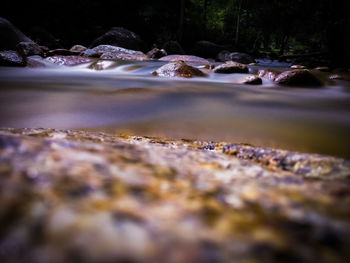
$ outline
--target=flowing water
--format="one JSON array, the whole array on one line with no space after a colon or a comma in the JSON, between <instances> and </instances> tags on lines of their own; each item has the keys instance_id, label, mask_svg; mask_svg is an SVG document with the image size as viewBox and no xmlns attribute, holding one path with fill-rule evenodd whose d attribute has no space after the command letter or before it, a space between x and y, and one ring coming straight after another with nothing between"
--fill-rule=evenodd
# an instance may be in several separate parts
<instances>
[{"instance_id":1,"label":"flowing water","mask_svg":"<svg viewBox=\"0 0 350 263\"><path fill-rule=\"evenodd\" d=\"M263 80L263 85L253 86L238 84L247 75L241 74L212 74L208 77L188 79L155 77L150 74L165 62L136 62L132 63L105 61L107 69L100 71L89 69L87 64L73 67L53 66L42 68L0 68L0 127L37 127L67 129L80 128L113 132L166 137L171 138L201 139L217 141L223 140L238 143L247 143L259 146L268 146L298 151L329 154L350 158L350 83L325 81L325 86L318 88L279 87L267 80ZM275 66L278 70L287 65L278 65L261 62L262 66L250 66L251 74L263 67ZM317 73L320 78L327 79L327 73Z\"/></svg>"}]
</instances>

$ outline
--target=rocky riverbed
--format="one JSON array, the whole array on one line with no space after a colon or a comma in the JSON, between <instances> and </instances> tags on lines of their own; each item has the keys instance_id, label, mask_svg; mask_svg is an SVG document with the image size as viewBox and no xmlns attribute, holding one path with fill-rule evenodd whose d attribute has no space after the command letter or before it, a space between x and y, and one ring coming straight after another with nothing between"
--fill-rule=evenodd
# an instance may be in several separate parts
<instances>
[{"instance_id":1,"label":"rocky riverbed","mask_svg":"<svg viewBox=\"0 0 350 263\"><path fill-rule=\"evenodd\" d=\"M5 262L176 262L346 262L349 257L350 233L350 162L342 159L319 155L307 154L221 142L178 140L71 130L37 129L0 129L0 258Z\"/></svg>"}]
</instances>

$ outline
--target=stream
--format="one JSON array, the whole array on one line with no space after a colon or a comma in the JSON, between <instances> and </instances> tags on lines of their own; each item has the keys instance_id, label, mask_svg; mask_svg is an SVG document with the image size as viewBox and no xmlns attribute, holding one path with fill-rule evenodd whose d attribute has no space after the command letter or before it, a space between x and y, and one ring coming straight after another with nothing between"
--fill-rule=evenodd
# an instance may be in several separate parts
<instances>
[{"instance_id":1,"label":"stream","mask_svg":"<svg viewBox=\"0 0 350 263\"><path fill-rule=\"evenodd\" d=\"M107 69L99 71L90 69L88 64L70 67L48 65L42 68L0 68L0 127L27 128L38 127L64 129L83 129L151 136L158 136L176 139L184 138L201 140L224 141L236 143L247 143L256 146L266 146L296 151L334 155L350 159L350 82L327 82L327 73L316 73L326 84L319 88L302 88L277 86L265 78L262 85L253 86L238 84L247 74L211 74L206 78L196 78L188 79L155 77L150 74L165 63L156 61L146 62L133 62L103 61ZM287 70L289 65L269 63L260 60L260 66L250 66L250 72L254 73L261 68L272 68Z\"/></svg>"}]
</instances>

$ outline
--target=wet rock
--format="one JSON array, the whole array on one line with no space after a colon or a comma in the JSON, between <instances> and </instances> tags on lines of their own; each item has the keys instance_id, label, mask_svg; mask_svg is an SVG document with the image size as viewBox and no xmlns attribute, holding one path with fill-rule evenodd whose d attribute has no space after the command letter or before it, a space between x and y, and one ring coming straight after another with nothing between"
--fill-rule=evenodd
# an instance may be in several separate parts
<instances>
[{"instance_id":1,"label":"wet rock","mask_svg":"<svg viewBox=\"0 0 350 263\"><path fill-rule=\"evenodd\" d=\"M98 52L93 49L87 49L81 53L82 56L96 58L100 58L103 53L104 52Z\"/></svg>"},{"instance_id":2,"label":"wet rock","mask_svg":"<svg viewBox=\"0 0 350 263\"><path fill-rule=\"evenodd\" d=\"M248 71L249 71L247 66L243 64L232 61L227 61L226 63L219 65L214 68L214 72L217 73L228 73L226 74L233 73L248 73Z\"/></svg>"},{"instance_id":3,"label":"wet rock","mask_svg":"<svg viewBox=\"0 0 350 263\"><path fill-rule=\"evenodd\" d=\"M208 58L216 58L219 52L224 49L224 47L220 45L218 45L212 42L208 41L200 41L196 42L193 48L193 51L195 55Z\"/></svg>"},{"instance_id":4,"label":"wet rock","mask_svg":"<svg viewBox=\"0 0 350 263\"><path fill-rule=\"evenodd\" d=\"M166 77L183 77L187 78L196 77L203 77L207 75L200 70L196 68L186 64L184 61L174 61L162 66L154 72L153 71L153 75L157 76Z\"/></svg>"},{"instance_id":5,"label":"wet rock","mask_svg":"<svg viewBox=\"0 0 350 263\"><path fill-rule=\"evenodd\" d=\"M75 46L71 47L70 51L75 52L83 53L83 52L87 50L88 49L84 46L80 45L73 45Z\"/></svg>"},{"instance_id":6,"label":"wet rock","mask_svg":"<svg viewBox=\"0 0 350 263\"><path fill-rule=\"evenodd\" d=\"M116 60L135 61L142 61L149 60L149 56L148 58L145 54L128 54L122 53L108 52L104 52L100 57L100 59L111 59Z\"/></svg>"},{"instance_id":7,"label":"wet rock","mask_svg":"<svg viewBox=\"0 0 350 263\"><path fill-rule=\"evenodd\" d=\"M45 59L46 61L51 62L58 65L69 66L73 66L86 63L92 62L92 60L88 58L79 56L63 56L57 55L59 56L54 56L48 57Z\"/></svg>"},{"instance_id":8,"label":"wet rock","mask_svg":"<svg viewBox=\"0 0 350 263\"><path fill-rule=\"evenodd\" d=\"M151 50L146 54L147 56L148 57L152 59L158 59L162 57L167 56L167 52L163 49L154 48Z\"/></svg>"},{"instance_id":9,"label":"wet rock","mask_svg":"<svg viewBox=\"0 0 350 263\"><path fill-rule=\"evenodd\" d=\"M207 60L203 58L195 56L189 55L169 55L164 57L163 57L158 60L163 61L181 61L197 63L204 64L209 64L211 63Z\"/></svg>"},{"instance_id":10,"label":"wet rock","mask_svg":"<svg viewBox=\"0 0 350 263\"><path fill-rule=\"evenodd\" d=\"M303 65L293 65L289 68L294 69L306 69L307 67Z\"/></svg>"},{"instance_id":11,"label":"wet rock","mask_svg":"<svg viewBox=\"0 0 350 263\"><path fill-rule=\"evenodd\" d=\"M135 50L143 50L145 49L145 45L141 38L135 33L124 28L120 27L113 27L107 32L95 40L93 42L90 47L95 47L101 45L109 45Z\"/></svg>"},{"instance_id":12,"label":"wet rock","mask_svg":"<svg viewBox=\"0 0 350 263\"><path fill-rule=\"evenodd\" d=\"M260 77L256 76L250 76L246 78L242 81L242 84L255 85L261 85L262 83L262 79Z\"/></svg>"},{"instance_id":13,"label":"wet rock","mask_svg":"<svg viewBox=\"0 0 350 263\"><path fill-rule=\"evenodd\" d=\"M87 68L94 70L97 70L98 71L107 69L112 65L115 63L112 61L103 60L99 60L94 62Z\"/></svg>"},{"instance_id":14,"label":"wet rock","mask_svg":"<svg viewBox=\"0 0 350 263\"><path fill-rule=\"evenodd\" d=\"M144 55L144 53L140 51L138 51L127 49L120 47L109 45L100 45L98 46L93 48L92 50L97 53L101 53L102 54L107 52L117 54L122 54L139 55Z\"/></svg>"},{"instance_id":15,"label":"wet rock","mask_svg":"<svg viewBox=\"0 0 350 263\"><path fill-rule=\"evenodd\" d=\"M26 57L36 55L42 56L44 55L44 51L43 47L42 47L37 44L33 42L19 42L21 43L17 44L16 49L17 50L19 54Z\"/></svg>"},{"instance_id":16,"label":"wet rock","mask_svg":"<svg viewBox=\"0 0 350 263\"><path fill-rule=\"evenodd\" d=\"M217 57L217 60L224 62L229 61L233 61L241 63L246 64L254 63L256 61L251 56L245 53L235 52L230 52L226 50L224 50L219 53Z\"/></svg>"},{"instance_id":17,"label":"wet rock","mask_svg":"<svg viewBox=\"0 0 350 263\"><path fill-rule=\"evenodd\" d=\"M26 64L26 60L15 51L0 51L0 66L9 66L20 67L24 67Z\"/></svg>"},{"instance_id":18,"label":"wet rock","mask_svg":"<svg viewBox=\"0 0 350 263\"><path fill-rule=\"evenodd\" d=\"M326 66L320 66L318 67L317 67L314 69L322 72L330 72L330 68Z\"/></svg>"},{"instance_id":19,"label":"wet rock","mask_svg":"<svg viewBox=\"0 0 350 263\"><path fill-rule=\"evenodd\" d=\"M334 80L339 80L350 81L350 73L345 73L346 72L342 73L339 73L333 74L329 76L329 79Z\"/></svg>"},{"instance_id":20,"label":"wet rock","mask_svg":"<svg viewBox=\"0 0 350 263\"><path fill-rule=\"evenodd\" d=\"M316 78L309 70L301 69L294 69L296 70L286 71L284 72L279 75L278 76L275 80L275 82L281 85L292 86L318 86L322 85L321 81Z\"/></svg>"},{"instance_id":21,"label":"wet rock","mask_svg":"<svg viewBox=\"0 0 350 263\"><path fill-rule=\"evenodd\" d=\"M177 41L169 41L165 43L162 48L166 50L169 55L177 54L181 55L185 54L185 52L181 46Z\"/></svg>"},{"instance_id":22,"label":"wet rock","mask_svg":"<svg viewBox=\"0 0 350 263\"><path fill-rule=\"evenodd\" d=\"M0 34L1 38L0 45L0 50L16 50L16 46L21 42L33 42L32 40L25 35L17 28L10 22L7 19L0 17Z\"/></svg>"},{"instance_id":23,"label":"wet rock","mask_svg":"<svg viewBox=\"0 0 350 263\"><path fill-rule=\"evenodd\" d=\"M46 54L47 57L52 56L77 56L81 53L79 52L77 52L66 49L56 49L52 50L49 50Z\"/></svg>"},{"instance_id":24,"label":"wet rock","mask_svg":"<svg viewBox=\"0 0 350 263\"><path fill-rule=\"evenodd\" d=\"M258 76L272 81L276 81L275 80L281 72L276 71L271 69L263 69L258 71Z\"/></svg>"}]
</instances>

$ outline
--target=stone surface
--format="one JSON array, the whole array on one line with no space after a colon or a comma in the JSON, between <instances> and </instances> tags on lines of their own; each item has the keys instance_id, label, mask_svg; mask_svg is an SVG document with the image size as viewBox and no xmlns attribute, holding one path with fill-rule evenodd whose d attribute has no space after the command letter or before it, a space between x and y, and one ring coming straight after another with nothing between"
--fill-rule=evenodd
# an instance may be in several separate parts
<instances>
[{"instance_id":1,"label":"stone surface","mask_svg":"<svg viewBox=\"0 0 350 263\"><path fill-rule=\"evenodd\" d=\"M169 55L164 57L163 57L158 60L163 61L181 61L197 63L204 64L209 64L211 63L207 60L203 58L195 56L189 55Z\"/></svg>"},{"instance_id":2,"label":"stone surface","mask_svg":"<svg viewBox=\"0 0 350 263\"><path fill-rule=\"evenodd\" d=\"M142 61L149 60L149 57L144 54L128 54L122 53L108 52L104 52L100 57L100 59L111 59L116 60L135 61Z\"/></svg>"},{"instance_id":3,"label":"stone surface","mask_svg":"<svg viewBox=\"0 0 350 263\"><path fill-rule=\"evenodd\" d=\"M120 27L113 27L107 32L95 40L93 42L90 47L95 47L101 45L109 45L126 48L126 49L139 50L143 50L145 49L145 45L141 38L135 33L124 28Z\"/></svg>"},{"instance_id":4,"label":"stone surface","mask_svg":"<svg viewBox=\"0 0 350 263\"><path fill-rule=\"evenodd\" d=\"M294 69L307 69L307 67L303 65L293 65L289 68Z\"/></svg>"},{"instance_id":5,"label":"stone surface","mask_svg":"<svg viewBox=\"0 0 350 263\"><path fill-rule=\"evenodd\" d=\"M57 49L49 50L50 51L46 52L46 56L76 56L80 55L81 52L77 51L74 51L66 49L63 49L59 48L61 49Z\"/></svg>"},{"instance_id":6,"label":"stone surface","mask_svg":"<svg viewBox=\"0 0 350 263\"><path fill-rule=\"evenodd\" d=\"M152 59L158 59L162 57L167 56L167 52L163 49L154 48L148 52L147 52L146 56Z\"/></svg>"},{"instance_id":7,"label":"stone surface","mask_svg":"<svg viewBox=\"0 0 350 263\"><path fill-rule=\"evenodd\" d=\"M1 38L0 45L0 51L3 50L16 50L16 46L21 42L34 42L26 36L22 32L6 19L1 17L0 18L0 34Z\"/></svg>"},{"instance_id":8,"label":"stone surface","mask_svg":"<svg viewBox=\"0 0 350 263\"><path fill-rule=\"evenodd\" d=\"M321 81L316 78L309 70L301 69L294 69L296 70L287 71L283 72L276 77L275 82L281 85L292 86L318 86L322 85Z\"/></svg>"},{"instance_id":9,"label":"stone surface","mask_svg":"<svg viewBox=\"0 0 350 263\"><path fill-rule=\"evenodd\" d=\"M92 50L95 52L100 53L102 54L107 52L111 53L120 54L141 55L144 55L144 53L140 51L132 50L120 47L109 45L100 45L98 46L93 48Z\"/></svg>"},{"instance_id":10,"label":"stone surface","mask_svg":"<svg viewBox=\"0 0 350 263\"><path fill-rule=\"evenodd\" d=\"M186 64L184 61L175 61L164 65L158 69L154 72L153 71L153 75L164 77L183 77L187 78L196 77L203 77L207 75L200 70L196 68Z\"/></svg>"},{"instance_id":11,"label":"stone surface","mask_svg":"<svg viewBox=\"0 0 350 263\"><path fill-rule=\"evenodd\" d=\"M242 81L242 84L255 85L261 85L263 83L261 78L257 76L250 76L246 78Z\"/></svg>"},{"instance_id":12,"label":"stone surface","mask_svg":"<svg viewBox=\"0 0 350 263\"><path fill-rule=\"evenodd\" d=\"M1 129L0 134L0 213L1 230L0 251L2 262L45 262L56 263L71 262L74 254L75 263L120 262L162 262L166 263L223 262L346 262L350 255L348 247L350 240L350 162L327 156L296 153L273 149L234 144L182 140L178 141L127 135L114 136L103 133L46 129Z\"/></svg>"},{"instance_id":13,"label":"stone surface","mask_svg":"<svg viewBox=\"0 0 350 263\"><path fill-rule=\"evenodd\" d=\"M22 67L26 65L26 60L15 51L0 51L0 66L13 66Z\"/></svg>"},{"instance_id":14,"label":"stone surface","mask_svg":"<svg viewBox=\"0 0 350 263\"><path fill-rule=\"evenodd\" d=\"M226 63L219 65L214 68L214 72L217 73L227 73L225 74L234 73L248 73L249 71L247 66L243 64L237 62L231 61L227 61Z\"/></svg>"},{"instance_id":15,"label":"stone surface","mask_svg":"<svg viewBox=\"0 0 350 263\"><path fill-rule=\"evenodd\" d=\"M75 45L71 47L70 51L82 53L88 49L84 46L80 45Z\"/></svg>"},{"instance_id":16,"label":"stone surface","mask_svg":"<svg viewBox=\"0 0 350 263\"><path fill-rule=\"evenodd\" d=\"M63 56L57 55L59 56L54 56L48 57L44 60L47 61L48 61L58 65L69 66L73 66L86 63L92 62L92 60L88 58L79 56Z\"/></svg>"},{"instance_id":17,"label":"stone surface","mask_svg":"<svg viewBox=\"0 0 350 263\"><path fill-rule=\"evenodd\" d=\"M246 64L254 63L256 61L251 56L245 53L235 52L230 52L226 50L224 50L220 52L217 57L217 60L224 62L229 61L233 61L241 63Z\"/></svg>"},{"instance_id":18,"label":"stone surface","mask_svg":"<svg viewBox=\"0 0 350 263\"><path fill-rule=\"evenodd\" d=\"M269 69L262 69L258 71L258 76L272 81L276 81L275 80L281 72L275 70Z\"/></svg>"},{"instance_id":19,"label":"stone surface","mask_svg":"<svg viewBox=\"0 0 350 263\"><path fill-rule=\"evenodd\" d=\"M17 52L23 56L25 56L26 57L35 55L44 56L44 48L33 42L20 42L16 47Z\"/></svg>"}]
</instances>

